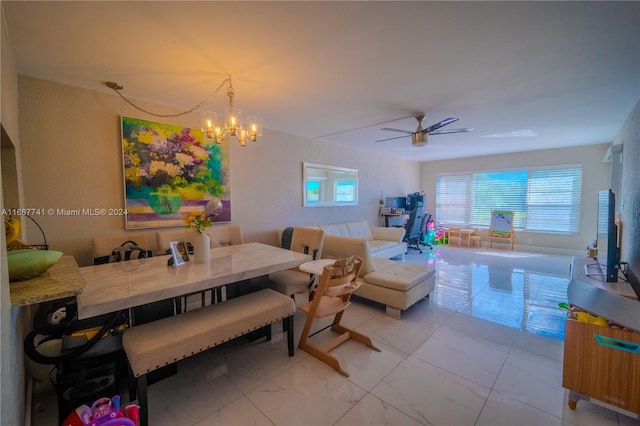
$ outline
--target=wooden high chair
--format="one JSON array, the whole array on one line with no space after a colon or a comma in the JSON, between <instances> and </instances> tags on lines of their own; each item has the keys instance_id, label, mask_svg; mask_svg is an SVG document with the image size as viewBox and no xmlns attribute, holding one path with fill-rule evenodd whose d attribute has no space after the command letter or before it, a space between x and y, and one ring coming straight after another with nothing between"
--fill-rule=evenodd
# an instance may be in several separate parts
<instances>
[{"instance_id":1,"label":"wooden high chair","mask_svg":"<svg viewBox=\"0 0 640 426\"><path fill-rule=\"evenodd\" d=\"M361 285L357 280L363 260L359 257L355 258L351 257L343 259L338 259L333 265L325 266L312 300L298 307L308 314L298 347L327 364L343 375L349 377L348 373L342 369L337 358L329 353L329 352L348 340L353 339L379 352L382 351L374 345L369 337L341 325L340 322L345 309L349 306L351 294ZM308 340L311 336L330 327L333 332L340 333L336 338L319 347L312 345ZM315 319L327 317L335 314L334 319L331 325L310 335L310 330Z\"/></svg>"}]
</instances>

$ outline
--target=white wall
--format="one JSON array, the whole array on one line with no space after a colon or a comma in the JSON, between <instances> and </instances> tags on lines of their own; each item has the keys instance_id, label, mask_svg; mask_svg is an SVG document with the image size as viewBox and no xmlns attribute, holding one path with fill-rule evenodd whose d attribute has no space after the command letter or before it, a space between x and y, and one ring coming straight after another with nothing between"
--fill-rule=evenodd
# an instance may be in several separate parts
<instances>
[{"instance_id":1,"label":"white wall","mask_svg":"<svg viewBox=\"0 0 640 426\"><path fill-rule=\"evenodd\" d=\"M265 129L262 139L243 148L232 140L230 148L232 223L242 225L245 240L277 244L276 230L287 226L362 220L378 225L378 202L381 193L396 195L416 191L419 183L420 167L417 163L324 144L292 135ZM19 108L25 204L26 208L120 208L124 205L120 124L120 116L125 115L197 128L201 128L201 115L195 114L175 119L158 119L133 109L116 95L108 92L89 90L24 76L19 76L20 103ZM302 165L304 161L359 169L360 186L358 207L302 208ZM93 235L124 233L124 220L120 217L80 217L42 216L37 219L46 232L51 247L73 255L81 266L90 264L90 240ZM37 244L41 234L31 227L28 233L29 242ZM175 112L166 107L142 104L154 112Z\"/></svg>"},{"instance_id":2,"label":"white wall","mask_svg":"<svg viewBox=\"0 0 640 426\"><path fill-rule=\"evenodd\" d=\"M528 248L541 247L583 251L585 255L588 244L594 240L596 235L597 191L608 188L610 180L610 164L602 161L609 144L560 149L532 151L521 153L498 155L441 161L427 162L421 164L421 187L427 195L427 209L435 214L436 208L436 176L440 173L449 173L469 171L500 170L515 169L521 167L534 167L569 164L582 164L583 168L580 223L579 234L575 235L560 235L543 233L521 232L516 232L515 245Z\"/></svg>"},{"instance_id":3,"label":"white wall","mask_svg":"<svg viewBox=\"0 0 640 426\"><path fill-rule=\"evenodd\" d=\"M25 421L25 380L24 359L22 344L24 330L27 324L29 310L25 308L11 307L10 293L6 259L6 243L4 233L0 233L0 373L0 425L22 425ZM0 120L9 137L17 144L19 140L18 128L17 73L11 47L8 38L6 23L3 9L1 9L0 24L0 63L1 81ZM3 184L2 172L0 168L0 188ZM0 204L2 204L3 196L0 190ZM16 182L11 182L12 186L16 186ZM4 148L1 155L6 155ZM17 187L12 190L17 191Z\"/></svg>"},{"instance_id":4,"label":"white wall","mask_svg":"<svg viewBox=\"0 0 640 426\"><path fill-rule=\"evenodd\" d=\"M640 172L638 168L640 161L640 100L632 110L615 139L615 144L623 144L622 157L622 179L620 191L616 199L619 209L618 214L621 220L621 240L619 244L621 248L621 261L629 263L630 281L640 296L640 244L637 244L640 240Z\"/></svg>"}]
</instances>

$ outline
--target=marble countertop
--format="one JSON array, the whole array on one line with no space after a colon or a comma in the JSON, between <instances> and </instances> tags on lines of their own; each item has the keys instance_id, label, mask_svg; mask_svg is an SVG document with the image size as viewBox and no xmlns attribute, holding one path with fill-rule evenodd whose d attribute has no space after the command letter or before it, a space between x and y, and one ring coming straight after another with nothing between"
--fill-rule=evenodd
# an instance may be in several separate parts
<instances>
[{"instance_id":1,"label":"marble countertop","mask_svg":"<svg viewBox=\"0 0 640 426\"><path fill-rule=\"evenodd\" d=\"M80 270L73 256L69 255L63 255L60 260L43 274L38 277L28 280L11 282L9 285L11 302L13 306L25 306L77 295L81 293L86 287L84 278L80 275Z\"/></svg>"}]
</instances>

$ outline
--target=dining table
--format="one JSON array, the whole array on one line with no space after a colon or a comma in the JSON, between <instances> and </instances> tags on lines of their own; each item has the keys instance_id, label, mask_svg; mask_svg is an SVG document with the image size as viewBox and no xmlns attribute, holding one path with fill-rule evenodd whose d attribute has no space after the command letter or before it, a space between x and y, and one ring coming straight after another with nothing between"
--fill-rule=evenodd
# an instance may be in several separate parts
<instances>
[{"instance_id":1,"label":"dining table","mask_svg":"<svg viewBox=\"0 0 640 426\"><path fill-rule=\"evenodd\" d=\"M81 267L80 272L86 287L76 297L79 320L164 300L213 289L279 271L294 268L313 258L309 255L257 242L243 244L212 248L210 261L203 263L196 263L190 260L179 266L169 266L168 261L172 255L158 256L128 261Z\"/></svg>"}]
</instances>

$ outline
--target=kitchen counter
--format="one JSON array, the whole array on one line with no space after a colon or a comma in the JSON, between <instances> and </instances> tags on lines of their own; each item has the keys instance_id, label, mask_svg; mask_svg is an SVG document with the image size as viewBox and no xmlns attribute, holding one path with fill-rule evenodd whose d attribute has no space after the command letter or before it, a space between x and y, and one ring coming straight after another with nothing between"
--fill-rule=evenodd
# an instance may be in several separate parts
<instances>
[{"instance_id":1,"label":"kitchen counter","mask_svg":"<svg viewBox=\"0 0 640 426\"><path fill-rule=\"evenodd\" d=\"M30 280L16 281L9 284L11 302L13 306L26 306L77 295L81 293L85 288L85 283L84 279L80 274L79 268L73 256L69 255L63 255L60 260L43 274Z\"/></svg>"}]
</instances>

